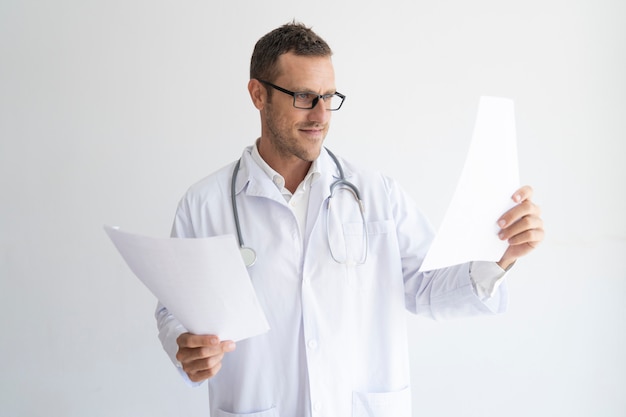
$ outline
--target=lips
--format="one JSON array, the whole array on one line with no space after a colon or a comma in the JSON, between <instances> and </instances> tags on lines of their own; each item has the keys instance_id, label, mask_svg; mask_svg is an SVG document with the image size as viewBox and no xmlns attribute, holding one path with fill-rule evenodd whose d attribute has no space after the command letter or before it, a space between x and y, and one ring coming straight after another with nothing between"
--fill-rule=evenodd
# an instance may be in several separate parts
<instances>
[{"instance_id":1,"label":"lips","mask_svg":"<svg viewBox=\"0 0 626 417\"><path fill-rule=\"evenodd\" d=\"M319 134L324 132L325 128L321 125L316 124L314 125L308 126L304 126L298 129L301 131L307 134Z\"/></svg>"}]
</instances>

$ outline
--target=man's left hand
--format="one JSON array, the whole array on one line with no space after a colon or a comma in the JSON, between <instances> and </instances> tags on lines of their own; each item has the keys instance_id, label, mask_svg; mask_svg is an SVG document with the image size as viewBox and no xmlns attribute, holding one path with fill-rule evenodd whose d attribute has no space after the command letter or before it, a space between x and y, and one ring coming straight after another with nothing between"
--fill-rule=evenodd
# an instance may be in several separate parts
<instances>
[{"instance_id":1,"label":"man's left hand","mask_svg":"<svg viewBox=\"0 0 626 417\"><path fill-rule=\"evenodd\" d=\"M513 194L512 199L518 204L502 215L498 222L501 229L498 236L502 240L508 241L509 246L502 257L497 263L501 268L506 269L511 265L519 258L534 250L544 237L543 221L540 216L540 210L538 206L534 204L532 200L533 190L531 186L523 186Z\"/></svg>"}]
</instances>

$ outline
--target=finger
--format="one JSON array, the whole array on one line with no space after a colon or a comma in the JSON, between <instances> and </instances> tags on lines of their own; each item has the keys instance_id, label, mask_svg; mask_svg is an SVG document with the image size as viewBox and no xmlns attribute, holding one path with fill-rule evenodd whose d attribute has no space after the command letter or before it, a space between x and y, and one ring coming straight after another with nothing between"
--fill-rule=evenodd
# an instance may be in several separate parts
<instances>
[{"instance_id":1,"label":"finger","mask_svg":"<svg viewBox=\"0 0 626 417\"><path fill-rule=\"evenodd\" d=\"M220 343L220 345L223 352L231 352L235 350L236 348L236 343L232 341L225 341Z\"/></svg>"},{"instance_id":2,"label":"finger","mask_svg":"<svg viewBox=\"0 0 626 417\"><path fill-rule=\"evenodd\" d=\"M527 230L536 229L540 229L543 227L543 223L542 219L538 216L534 215L527 215L514 222L508 226L500 230L498 235L501 239L505 240L510 238L514 236Z\"/></svg>"},{"instance_id":3,"label":"finger","mask_svg":"<svg viewBox=\"0 0 626 417\"><path fill-rule=\"evenodd\" d=\"M218 346L220 342L218 337L214 335L197 335L190 333L182 333L177 339L177 343L179 347L184 348L194 348L206 346Z\"/></svg>"},{"instance_id":4,"label":"finger","mask_svg":"<svg viewBox=\"0 0 626 417\"><path fill-rule=\"evenodd\" d=\"M189 348L180 348L176 355L177 360L182 363L188 363L218 355L223 353L220 347L216 347Z\"/></svg>"},{"instance_id":5,"label":"finger","mask_svg":"<svg viewBox=\"0 0 626 417\"><path fill-rule=\"evenodd\" d=\"M205 357L195 360L183 363L182 364L183 370L189 374L206 371L211 369L218 365L223 360L224 353L218 353L220 354L213 355L209 357Z\"/></svg>"},{"instance_id":6,"label":"finger","mask_svg":"<svg viewBox=\"0 0 626 417\"><path fill-rule=\"evenodd\" d=\"M235 343L231 341L225 341L216 345L195 347L194 348L180 347L176 355L177 360L182 363L188 363L202 359L208 358L228 352L234 351L236 347Z\"/></svg>"},{"instance_id":7,"label":"finger","mask_svg":"<svg viewBox=\"0 0 626 417\"><path fill-rule=\"evenodd\" d=\"M212 335L206 336L201 336L185 333L177 338L177 342L179 346L176 357L179 362L183 364L222 353L222 348L218 338Z\"/></svg>"},{"instance_id":8,"label":"finger","mask_svg":"<svg viewBox=\"0 0 626 417\"><path fill-rule=\"evenodd\" d=\"M194 382L201 382L207 379L214 377L220 370L222 366L221 362L212 368L187 374L190 380Z\"/></svg>"},{"instance_id":9,"label":"finger","mask_svg":"<svg viewBox=\"0 0 626 417\"><path fill-rule=\"evenodd\" d=\"M523 218L527 216L532 216L539 217L541 213L540 207L533 203L531 200L527 199L513 207L503 214L497 222L501 229L508 227Z\"/></svg>"},{"instance_id":10,"label":"finger","mask_svg":"<svg viewBox=\"0 0 626 417\"><path fill-rule=\"evenodd\" d=\"M512 195L512 199L516 202L519 203L523 201L531 199L533 194L533 190L531 186L527 185L525 185L516 190L516 192Z\"/></svg>"},{"instance_id":11,"label":"finger","mask_svg":"<svg viewBox=\"0 0 626 417\"><path fill-rule=\"evenodd\" d=\"M181 362L182 367L192 381L199 382L212 377L215 376L222 366L222 361L225 353L232 351L237 347L233 341L225 341L220 344L221 351L219 353L209 356L189 361ZM208 348L196 348L192 350L196 352Z\"/></svg>"},{"instance_id":12,"label":"finger","mask_svg":"<svg viewBox=\"0 0 626 417\"><path fill-rule=\"evenodd\" d=\"M544 235L544 229L529 229L515 235L508 239L509 245L514 246L522 245L526 244L533 248L537 246L543 239Z\"/></svg>"}]
</instances>

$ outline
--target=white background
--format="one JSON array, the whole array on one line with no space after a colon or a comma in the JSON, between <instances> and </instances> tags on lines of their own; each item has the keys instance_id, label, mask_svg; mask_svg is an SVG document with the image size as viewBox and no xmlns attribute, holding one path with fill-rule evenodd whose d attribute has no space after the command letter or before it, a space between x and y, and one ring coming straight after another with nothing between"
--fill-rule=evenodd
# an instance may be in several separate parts
<instances>
[{"instance_id":1,"label":"white background","mask_svg":"<svg viewBox=\"0 0 626 417\"><path fill-rule=\"evenodd\" d=\"M464 162L480 94L514 98L522 182L533 184L546 224L546 240L535 253L517 264L510 276L511 307L504 316L443 322L409 318L415 416L626 416L626 215L626 145L626 4L620 0L434 1L252 1L76 0L36 1L0 0L0 415L8 417L37 416L207 416L206 390L185 387L161 349L153 318L154 298L129 271L101 228L109 222L134 232L167 237L177 201L190 184L231 161L260 134L258 116L247 95L249 56L258 37L295 17L313 27L333 47L338 89L349 97L336 115L326 144L337 153L398 178L438 227Z\"/></svg>"}]
</instances>

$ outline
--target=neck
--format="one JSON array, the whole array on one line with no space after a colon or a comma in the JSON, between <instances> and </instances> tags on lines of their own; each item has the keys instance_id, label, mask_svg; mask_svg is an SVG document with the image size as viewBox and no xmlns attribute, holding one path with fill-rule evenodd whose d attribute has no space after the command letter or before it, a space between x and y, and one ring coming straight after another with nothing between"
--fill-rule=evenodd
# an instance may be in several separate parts
<instances>
[{"instance_id":1,"label":"neck","mask_svg":"<svg viewBox=\"0 0 626 417\"><path fill-rule=\"evenodd\" d=\"M290 192L294 193L297 188L306 176L313 162L304 160L294 155L279 152L268 145L262 140L258 140L257 145L260 155L267 164L284 178L285 182L285 186Z\"/></svg>"},{"instance_id":2,"label":"neck","mask_svg":"<svg viewBox=\"0 0 626 417\"><path fill-rule=\"evenodd\" d=\"M285 187L292 193L294 193L298 186L303 181L307 174L311 166L311 162L307 162L306 166L300 167L289 167L284 170L277 170L285 180Z\"/></svg>"}]
</instances>

